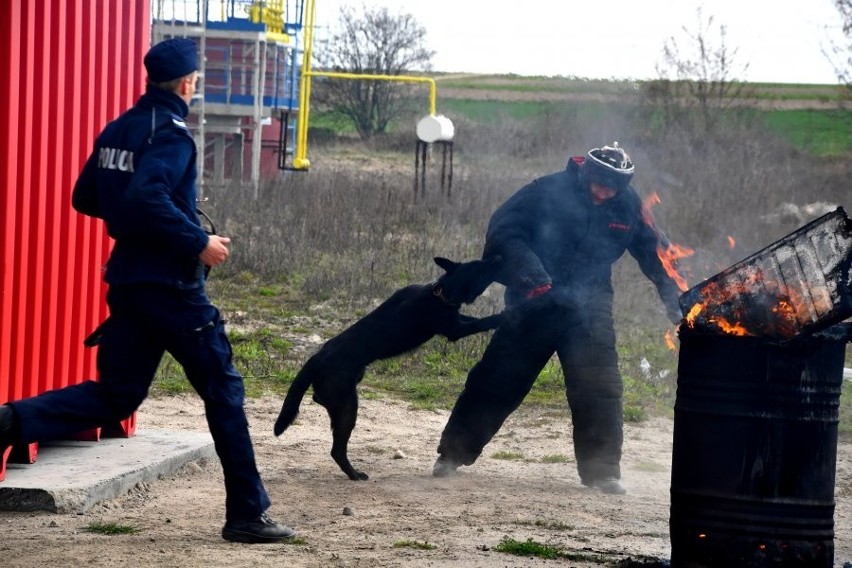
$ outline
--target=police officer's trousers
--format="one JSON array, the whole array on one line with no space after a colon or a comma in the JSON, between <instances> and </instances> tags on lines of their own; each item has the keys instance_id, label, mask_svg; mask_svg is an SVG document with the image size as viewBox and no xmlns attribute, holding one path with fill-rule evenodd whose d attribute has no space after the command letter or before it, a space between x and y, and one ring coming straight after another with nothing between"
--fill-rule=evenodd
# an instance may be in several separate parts
<instances>
[{"instance_id":1,"label":"police officer's trousers","mask_svg":"<svg viewBox=\"0 0 852 568\"><path fill-rule=\"evenodd\" d=\"M25 442L54 439L70 436L77 432L120 421L130 416L144 400L163 354L168 351L183 368L189 381L204 402L206 418L224 472L227 520L247 520L257 517L269 507L270 503L257 469L244 408L244 387L242 378L233 366L231 347L217 309L210 302L203 289L185 290L149 285L111 286L107 298L111 316L104 327L97 357L99 380L84 382L11 403L19 419L21 440Z\"/></svg>"}]
</instances>

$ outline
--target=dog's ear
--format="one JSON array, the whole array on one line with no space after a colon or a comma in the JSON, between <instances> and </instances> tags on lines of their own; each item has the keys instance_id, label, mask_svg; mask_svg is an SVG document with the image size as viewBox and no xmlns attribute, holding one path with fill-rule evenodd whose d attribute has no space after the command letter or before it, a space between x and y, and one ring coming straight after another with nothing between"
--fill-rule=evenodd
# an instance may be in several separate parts
<instances>
[{"instance_id":1,"label":"dog's ear","mask_svg":"<svg viewBox=\"0 0 852 568\"><path fill-rule=\"evenodd\" d=\"M457 267L459 264L448 259L441 257L435 257L434 262L440 267L447 272L449 272Z\"/></svg>"}]
</instances>

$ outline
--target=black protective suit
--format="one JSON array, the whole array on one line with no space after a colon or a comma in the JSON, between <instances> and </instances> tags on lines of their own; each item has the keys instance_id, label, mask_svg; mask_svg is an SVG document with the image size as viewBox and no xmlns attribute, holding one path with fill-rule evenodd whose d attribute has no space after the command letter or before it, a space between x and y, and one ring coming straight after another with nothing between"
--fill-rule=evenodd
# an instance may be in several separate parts
<instances>
[{"instance_id":1,"label":"black protective suit","mask_svg":"<svg viewBox=\"0 0 852 568\"><path fill-rule=\"evenodd\" d=\"M574 447L580 478L586 485L607 477L619 478L622 441L622 380L618 367L613 319L612 266L627 249L636 259L643 273L654 283L672 321L681 321L678 286L665 272L656 250L665 237L643 220L641 199L630 186L618 192L616 196L596 206L580 173L583 157L570 159L567 169L535 180L511 196L490 218L483 258L500 255L506 268L499 281L506 286L507 322L496 331L481 360L473 367L443 433L437 453L452 463L470 465L509 416L520 404L555 351L562 366L574 429ZM552 290L541 296L527 300L530 291L544 284L552 284Z\"/></svg>"}]
</instances>

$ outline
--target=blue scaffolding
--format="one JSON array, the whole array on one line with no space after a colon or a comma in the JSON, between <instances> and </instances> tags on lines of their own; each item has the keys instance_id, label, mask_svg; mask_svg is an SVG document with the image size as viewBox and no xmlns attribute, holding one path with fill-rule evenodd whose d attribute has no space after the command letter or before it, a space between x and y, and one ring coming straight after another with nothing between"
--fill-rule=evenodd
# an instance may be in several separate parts
<instances>
[{"instance_id":1,"label":"blue scaffolding","mask_svg":"<svg viewBox=\"0 0 852 568\"><path fill-rule=\"evenodd\" d=\"M299 84L303 51L301 44L306 0L152 0L152 41L157 42L170 37L188 37L198 41L201 58L199 93L191 108L196 139L199 148L202 183L224 184L238 179L245 182L244 158L248 152L251 164L249 177L256 194L261 176L262 161L275 160L277 169L287 169L288 158L295 153L296 118L299 105ZM264 127L275 135L264 135Z\"/></svg>"}]
</instances>

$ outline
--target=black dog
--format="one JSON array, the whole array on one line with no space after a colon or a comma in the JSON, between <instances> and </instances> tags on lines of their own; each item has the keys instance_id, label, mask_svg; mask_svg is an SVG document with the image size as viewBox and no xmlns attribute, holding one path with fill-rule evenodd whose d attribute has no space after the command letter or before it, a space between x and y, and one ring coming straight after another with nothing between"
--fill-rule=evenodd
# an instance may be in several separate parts
<instances>
[{"instance_id":1,"label":"black dog","mask_svg":"<svg viewBox=\"0 0 852 568\"><path fill-rule=\"evenodd\" d=\"M356 386L362 380L367 366L374 361L399 355L415 349L439 333L452 341L499 326L502 316L498 314L479 319L459 313L460 305L475 301L494 280L499 268L499 259L458 263L439 257L433 260L446 272L432 284L408 286L397 291L373 311L327 342L305 364L290 387L273 431L277 437L294 422L301 402L309 386L313 386L313 400L326 408L330 418L333 437L331 456L351 480L367 480L368 475L355 469L347 458L347 446L357 418L358 400Z\"/></svg>"}]
</instances>

